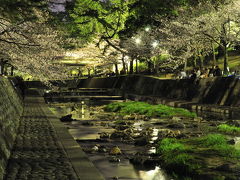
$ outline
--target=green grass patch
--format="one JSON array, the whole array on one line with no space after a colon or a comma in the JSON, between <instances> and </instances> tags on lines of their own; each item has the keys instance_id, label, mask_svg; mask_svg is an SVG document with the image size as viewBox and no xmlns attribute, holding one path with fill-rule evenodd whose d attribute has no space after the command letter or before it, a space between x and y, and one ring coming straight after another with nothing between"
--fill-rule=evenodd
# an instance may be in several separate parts
<instances>
[{"instance_id":1,"label":"green grass patch","mask_svg":"<svg viewBox=\"0 0 240 180\"><path fill-rule=\"evenodd\" d=\"M175 116L188 117L196 117L196 113L194 113L182 108L175 108L160 104L158 105L151 105L147 103L141 102L137 102L132 101L128 102L118 102L109 104L106 106L105 106L104 110L110 112L117 112L125 114L138 114L145 115L149 117L171 117Z\"/></svg>"},{"instance_id":2,"label":"green grass patch","mask_svg":"<svg viewBox=\"0 0 240 180\"><path fill-rule=\"evenodd\" d=\"M217 145L223 145L227 144L227 142L225 136L220 134L210 134L201 138L200 139L201 143L202 141L201 145L205 147L211 147Z\"/></svg>"},{"instance_id":3,"label":"green grass patch","mask_svg":"<svg viewBox=\"0 0 240 180\"><path fill-rule=\"evenodd\" d=\"M240 128L235 126L231 126L226 124L222 124L217 127L218 131L225 133L233 134L238 133L240 133Z\"/></svg>"},{"instance_id":4,"label":"green grass patch","mask_svg":"<svg viewBox=\"0 0 240 180\"><path fill-rule=\"evenodd\" d=\"M165 166L169 168L171 168L184 174L186 174L189 172L191 172L199 166L194 162L194 157L188 153L188 152L192 151L191 147L189 147L182 143L178 140L174 138L166 138L162 140L158 143L157 152L157 154L161 155L162 158Z\"/></svg>"},{"instance_id":5,"label":"green grass patch","mask_svg":"<svg viewBox=\"0 0 240 180\"><path fill-rule=\"evenodd\" d=\"M225 136L220 134L210 134L201 138L200 139L201 143L200 146L207 148L209 149L207 150L213 151L222 156L226 158L240 158L240 150L238 150L233 146L228 144Z\"/></svg>"},{"instance_id":6,"label":"green grass patch","mask_svg":"<svg viewBox=\"0 0 240 180\"><path fill-rule=\"evenodd\" d=\"M220 134L210 134L205 136L196 138L186 139L179 140L174 138L165 138L158 142L157 147L157 154L161 157L164 166L165 164L167 168L176 173L180 173L182 175L189 173L193 173L199 171L202 167L206 167L206 163L204 153L207 158L211 157L216 157L220 158L224 160L235 160L235 161L240 159L240 150L238 150L233 146L227 143L227 140L225 136ZM200 159L199 154L202 154Z\"/></svg>"}]
</instances>

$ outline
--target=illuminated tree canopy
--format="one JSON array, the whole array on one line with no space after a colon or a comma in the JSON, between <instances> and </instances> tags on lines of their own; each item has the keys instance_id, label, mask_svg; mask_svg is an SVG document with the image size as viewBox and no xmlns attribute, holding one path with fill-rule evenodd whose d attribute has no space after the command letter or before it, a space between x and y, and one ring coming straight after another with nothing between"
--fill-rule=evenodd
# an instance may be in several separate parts
<instances>
[{"instance_id":1,"label":"illuminated tree canopy","mask_svg":"<svg viewBox=\"0 0 240 180\"><path fill-rule=\"evenodd\" d=\"M14 67L22 72L26 73L42 80L50 78L53 79L60 78L64 77L64 68L61 66L53 63L57 56L62 56L63 51L60 47L61 39L58 35L57 31L50 27L49 22L50 17L48 13L45 8L47 4L42 1L5 1L1 4L0 23L0 48L1 66L6 61Z\"/></svg>"},{"instance_id":2,"label":"illuminated tree canopy","mask_svg":"<svg viewBox=\"0 0 240 180\"><path fill-rule=\"evenodd\" d=\"M93 60L97 54L91 53L90 47L99 48L98 57L102 57L104 64L109 61L117 66L121 61L125 69L125 56L129 57L128 61L132 64L134 60L144 61L150 65L156 65L156 62L163 63L158 57L167 57L168 61L164 60L164 63L176 64L173 67L186 63L188 59L192 59L211 54L213 50L219 47L223 49L225 60L224 70L227 73L228 62L227 57L227 50L228 48L239 44L239 0L172 0L168 1L162 0L98 0L79 0L73 1L68 11L60 16L58 13L49 13L49 8L48 1L39 1L27 0L23 1L13 0L2 0L0 6L0 48L1 64L7 62L16 68L24 72L35 76L41 79L52 78L60 78L65 77L65 68L57 63L56 57L64 56L66 50L69 46L69 42L78 44L80 42L77 46L84 49L78 51L91 56ZM55 23L54 17L59 16L59 22ZM63 37L64 34L69 34L69 38Z\"/></svg>"}]
</instances>

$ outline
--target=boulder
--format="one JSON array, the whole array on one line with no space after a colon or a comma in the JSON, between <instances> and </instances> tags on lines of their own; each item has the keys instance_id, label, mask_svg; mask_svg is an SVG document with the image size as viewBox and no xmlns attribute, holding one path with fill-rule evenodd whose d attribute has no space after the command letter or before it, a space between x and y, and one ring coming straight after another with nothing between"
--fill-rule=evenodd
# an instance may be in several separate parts
<instances>
[{"instance_id":1,"label":"boulder","mask_svg":"<svg viewBox=\"0 0 240 180\"><path fill-rule=\"evenodd\" d=\"M122 119L127 120L135 120L135 116L137 115L126 115L122 117L124 118Z\"/></svg>"},{"instance_id":2,"label":"boulder","mask_svg":"<svg viewBox=\"0 0 240 180\"><path fill-rule=\"evenodd\" d=\"M120 158L116 157L117 156L112 156L111 158L110 156L109 162L117 163L121 161Z\"/></svg>"},{"instance_id":3,"label":"boulder","mask_svg":"<svg viewBox=\"0 0 240 180\"><path fill-rule=\"evenodd\" d=\"M203 121L203 118L201 117L194 117L194 121L199 122Z\"/></svg>"},{"instance_id":4,"label":"boulder","mask_svg":"<svg viewBox=\"0 0 240 180\"><path fill-rule=\"evenodd\" d=\"M64 116L60 118L60 121L64 122L68 122L75 121L75 119L72 119L72 114L71 114Z\"/></svg>"},{"instance_id":5,"label":"boulder","mask_svg":"<svg viewBox=\"0 0 240 180\"><path fill-rule=\"evenodd\" d=\"M118 130L124 130L130 128L132 126L126 125L116 125L114 128Z\"/></svg>"},{"instance_id":6,"label":"boulder","mask_svg":"<svg viewBox=\"0 0 240 180\"><path fill-rule=\"evenodd\" d=\"M122 154L121 149L117 146L116 146L112 148L109 153L111 155L117 155Z\"/></svg>"},{"instance_id":7,"label":"boulder","mask_svg":"<svg viewBox=\"0 0 240 180\"><path fill-rule=\"evenodd\" d=\"M144 146L148 144L149 142L147 137L141 137L136 139L135 138L135 143L134 144L138 146Z\"/></svg>"},{"instance_id":8,"label":"boulder","mask_svg":"<svg viewBox=\"0 0 240 180\"><path fill-rule=\"evenodd\" d=\"M159 139L165 138L169 137L167 138L181 138L182 136L182 135L181 131L177 130L163 129L161 129L158 134Z\"/></svg>"},{"instance_id":9,"label":"boulder","mask_svg":"<svg viewBox=\"0 0 240 180\"><path fill-rule=\"evenodd\" d=\"M166 126L169 128L181 129L185 128L185 124L181 123L173 123Z\"/></svg>"},{"instance_id":10,"label":"boulder","mask_svg":"<svg viewBox=\"0 0 240 180\"><path fill-rule=\"evenodd\" d=\"M98 145L94 145L96 146L93 146L91 150L94 152L97 152L99 150L99 146Z\"/></svg>"},{"instance_id":11,"label":"boulder","mask_svg":"<svg viewBox=\"0 0 240 180\"><path fill-rule=\"evenodd\" d=\"M233 126L240 127L240 120L231 120L227 121L227 124Z\"/></svg>"},{"instance_id":12,"label":"boulder","mask_svg":"<svg viewBox=\"0 0 240 180\"><path fill-rule=\"evenodd\" d=\"M110 136L111 139L122 139L120 138L124 139L128 139L129 137L129 136L126 132L122 131L114 131Z\"/></svg>"},{"instance_id":13,"label":"boulder","mask_svg":"<svg viewBox=\"0 0 240 180\"><path fill-rule=\"evenodd\" d=\"M227 141L229 143L227 144L235 145L235 140L233 139L231 139Z\"/></svg>"},{"instance_id":14,"label":"boulder","mask_svg":"<svg viewBox=\"0 0 240 180\"><path fill-rule=\"evenodd\" d=\"M82 125L89 126L93 126L94 124L95 123L88 121L84 121L86 122L82 122Z\"/></svg>"},{"instance_id":15,"label":"boulder","mask_svg":"<svg viewBox=\"0 0 240 180\"><path fill-rule=\"evenodd\" d=\"M105 153L107 152L107 148L106 147L101 145L101 146L98 147L98 152Z\"/></svg>"},{"instance_id":16,"label":"boulder","mask_svg":"<svg viewBox=\"0 0 240 180\"><path fill-rule=\"evenodd\" d=\"M180 117L173 116L171 120L174 121L181 121L183 119Z\"/></svg>"},{"instance_id":17,"label":"boulder","mask_svg":"<svg viewBox=\"0 0 240 180\"><path fill-rule=\"evenodd\" d=\"M142 120L146 121L150 120L150 117L149 117L145 115L136 115L135 118L135 120Z\"/></svg>"},{"instance_id":18,"label":"boulder","mask_svg":"<svg viewBox=\"0 0 240 180\"><path fill-rule=\"evenodd\" d=\"M110 134L106 132L102 132L100 133L99 133L101 140L103 137L103 139L111 137L110 136Z\"/></svg>"},{"instance_id":19,"label":"boulder","mask_svg":"<svg viewBox=\"0 0 240 180\"><path fill-rule=\"evenodd\" d=\"M161 161L156 157L154 157L142 154L143 155L135 155L134 157L130 158L130 162L135 165L139 166L140 165L145 167L146 168L154 168L158 163L159 165L159 161Z\"/></svg>"}]
</instances>

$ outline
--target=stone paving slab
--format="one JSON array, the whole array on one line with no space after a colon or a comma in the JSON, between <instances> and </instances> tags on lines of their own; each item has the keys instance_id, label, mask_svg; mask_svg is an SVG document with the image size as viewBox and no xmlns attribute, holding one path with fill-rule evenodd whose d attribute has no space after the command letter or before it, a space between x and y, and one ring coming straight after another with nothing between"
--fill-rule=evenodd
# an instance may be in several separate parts
<instances>
[{"instance_id":1,"label":"stone paving slab","mask_svg":"<svg viewBox=\"0 0 240 180\"><path fill-rule=\"evenodd\" d=\"M50 111L45 103L43 98L39 97L26 97L25 102L24 111L20 121L19 130L11 156L9 160L4 180L80 180L103 180L104 178L88 159L87 157L78 144L74 140L63 125Z\"/></svg>"}]
</instances>

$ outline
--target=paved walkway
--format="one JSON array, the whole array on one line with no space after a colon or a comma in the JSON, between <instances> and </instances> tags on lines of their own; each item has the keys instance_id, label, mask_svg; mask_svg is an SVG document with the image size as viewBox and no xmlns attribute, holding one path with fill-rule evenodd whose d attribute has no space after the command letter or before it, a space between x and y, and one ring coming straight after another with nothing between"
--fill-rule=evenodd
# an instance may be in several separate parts
<instances>
[{"instance_id":1,"label":"paved walkway","mask_svg":"<svg viewBox=\"0 0 240 180\"><path fill-rule=\"evenodd\" d=\"M19 131L7 168L6 175L4 180L79 180L100 180L104 179L102 176L89 160L85 154L69 134L66 129L59 120L51 113L41 97L36 97L32 96L25 99L25 103L24 112L20 122Z\"/></svg>"}]
</instances>

